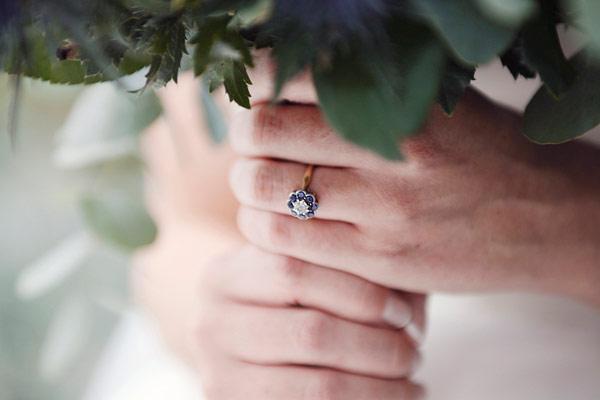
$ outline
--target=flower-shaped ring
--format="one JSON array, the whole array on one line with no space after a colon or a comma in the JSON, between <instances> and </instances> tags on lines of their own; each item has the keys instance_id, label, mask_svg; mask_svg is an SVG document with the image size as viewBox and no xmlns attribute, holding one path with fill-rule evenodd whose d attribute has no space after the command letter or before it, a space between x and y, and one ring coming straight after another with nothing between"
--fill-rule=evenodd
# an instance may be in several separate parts
<instances>
[{"instance_id":1,"label":"flower-shaped ring","mask_svg":"<svg viewBox=\"0 0 600 400\"><path fill-rule=\"evenodd\" d=\"M309 190L308 187L310 183L314 169L314 165L309 165L306 170L303 180L303 185L301 189L296 190L289 195L287 205L292 215L299 219L305 220L310 219L315 217L315 214L319 206L317 200L316 195Z\"/></svg>"}]
</instances>

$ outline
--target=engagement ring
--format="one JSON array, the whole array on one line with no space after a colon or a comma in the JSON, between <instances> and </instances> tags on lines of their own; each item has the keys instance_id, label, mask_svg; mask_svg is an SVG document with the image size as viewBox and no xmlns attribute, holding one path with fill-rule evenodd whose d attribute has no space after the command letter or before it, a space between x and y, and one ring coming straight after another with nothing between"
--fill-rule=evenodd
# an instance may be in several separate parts
<instances>
[{"instance_id":1,"label":"engagement ring","mask_svg":"<svg viewBox=\"0 0 600 400\"><path fill-rule=\"evenodd\" d=\"M303 178L303 184L301 189L296 190L289 195L287 205L292 215L299 219L306 220L314 217L318 206L316 195L309 190L309 186L311 181L314 170L314 165L308 165Z\"/></svg>"}]
</instances>

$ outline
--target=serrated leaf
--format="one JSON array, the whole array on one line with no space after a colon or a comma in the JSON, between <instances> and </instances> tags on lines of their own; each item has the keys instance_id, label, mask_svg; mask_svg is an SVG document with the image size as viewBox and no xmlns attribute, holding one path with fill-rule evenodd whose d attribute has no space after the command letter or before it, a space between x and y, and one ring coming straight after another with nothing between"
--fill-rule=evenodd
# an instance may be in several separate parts
<instances>
[{"instance_id":1,"label":"serrated leaf","mask_svg":"<svg viewBox=\"0 0 600 400\"><path fill-rule=\"evenodd\" d=\"M452 60L448 60L445 68L444 75L442 79L438 96L438 101L445 113L451 115L458 102L464 93L466 89L474 78L475 68L458 64Z\"/></svg>"},{"instance_id":2,"label":"serrated leaf","mask_svg":"<svg viewBox=\"0 0 600 400\"><path fill-rule=\"evenodd\" d=\"M563 143L582 135L600 123L600 96L600 62L581 52L570 60L571 66L578 72L578 76L572 85L558 98L554 97L545 87L541 87L536 93L527 106L524 115L524 133L532 142L547 144Z\"/></svg>"},{"instance_id":3,"label":"serrated leaf","mask_svg":"<svg viewBox=\"0 0 600 400\"><path fill-rule=\"evenodd\" d=\"M223 62L223 69L224 85L230 101L234 101L239 105L245 108L250 108L250 93L248 87L248 85L252 83L246 71L246 69L243 63L239 61L229 60Z\"/></svg>"},{"instance_id":4,"label":"serrated leaf","mask_svg":"<svg viewBox=\"0 0 600 400\"><path fill-rule=\"evenodd\" d=\"M458 58L470 64L478 64L487 62L507 48L514 38L515 32L514 28L501 25L484 16L471 0L412 0L413 7L419 12L420 16L431 23L439 32Z\"/></svg>"},{"instance_id":5,"label":"serrated leaf","mask_svg":"<svg viewBox=\"0 0 600 400\"><path fill-rule=\"evenodd\" d=\"M185 27L181 21L176 21L165 31L165 50L162 56L160 67L157 76L158 80L161 84L165 84L172 80L177 83L178 75L182 57L186 51L186 31Z\"/></svg>"},{"instance_id":6,"label":"serrated leaf","mask_svg":"<svg viewBox=\"0 0 600 400\"><path fill-rule=\"evenodd\" d=\"M438 91L443 60L443 51L436 40L423 32L419 35L406 30L408 24L395 24L398 31L392 34L395 40L396 62L393 71L380 70L381 64L363 55L337 54L329 68L313 67L313 78L321 107L327 119L340 135L359 145L370 149L389 159L401 158L398 148L399 140L412 134L421 126Z\"/></svg>"},{"instance_id":7,"label":"serrated leaf","mask_svg":"<svg viewBox=\"0 0 600 400\"><path fill-rule=\"evenodd\" d=\"M525 50L523 44L523 39L521 35L519 35L512 44L500 57L502 65L508 68L515 81L520 76L528 79L536 77L536 72L533 66L529 62L525 54Z\"/></svg>"}]
</instances>

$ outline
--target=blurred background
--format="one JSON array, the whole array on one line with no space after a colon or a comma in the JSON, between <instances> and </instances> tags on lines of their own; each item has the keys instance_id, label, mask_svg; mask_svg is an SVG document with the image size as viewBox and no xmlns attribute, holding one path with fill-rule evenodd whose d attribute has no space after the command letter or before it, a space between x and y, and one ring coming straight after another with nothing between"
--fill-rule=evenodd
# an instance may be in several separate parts
<instances>
[{"instance_id":1,"label":"blurred background","mask_svg":"<svg viewBox=\"0 0 600 400\"><path fill-rule=\"evenodd\" d=\"M18 136L13 150L7 130L11 91L8 77L0 74L0 225L0 399L79 399L107 340L127 300L127 254L102 244L91 235L83 220L79 205L82 188L81 172L62 168L56 162L57 139L55 134L66 119L80 89L75 87L51 86L39 81L23 80L18 116Z\"/></svg>"}]
</instances>

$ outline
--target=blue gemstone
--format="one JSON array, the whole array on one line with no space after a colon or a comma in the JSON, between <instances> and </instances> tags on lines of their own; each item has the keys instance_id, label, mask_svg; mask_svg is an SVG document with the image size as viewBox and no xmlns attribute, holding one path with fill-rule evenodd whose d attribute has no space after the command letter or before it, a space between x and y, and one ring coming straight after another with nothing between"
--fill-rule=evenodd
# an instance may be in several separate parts
<instances>
[{"instance_id":1,"label":"blue gemstone","mask_svg":"<svg viewBox=\"0 0 600 400\"><path fill-rule=\"evenodd\" d=\"M317 210L319 206L318 207L318 202L317 204L316 202L312 204L312 208L313 210Z\"/></svg>"},{"instance_id":2,"label":"blue gemstone","mask_svg":"<svg viewBox=\"0 0 600 400\"><path fill-rule=\"evenodd\" d=\"M315 216L315 213L311 211L310 211L306 214L308 218L311 218Z\"/></svg>"},{"instance_id":3,"label":"blue gemstone","mask_svg":"<svg viewBox=\"0 0 600 400\"><path fill-rule=\"evenodd\" d=\"M296 194L291 194L289 200L292 202L296 201L296 198L297 200Z\"/></svg>"},{"instance_id":4,"label":"blue gemstone","mask_svg":"<svg viewBox=\"0 0 600 400\"><path fill-rule=\"evenodd\" d=\"M314 202L314 196L313 196L309 194L306 196L306 200L310 203Z\"/></svg>"},{"instance_id":5,"label":"blue gemstone","mask_svg":"<svg viewBox=\"0 0 600 400\"><path fill-rule=\"evenodd\" d=\"M305 193L302 191L301 191L297 193L297 198L299 199L303 199L305 197Z\"/></svg>"},{"instance_id":6,"label":"blue gemstone","mask_svg":"<svg viewBox=\"0 0 600 400\"><path fill-rule=\"evenodd\" d=\"M287 205L291 210L294 206L292 202L292 201L291 201L287 203Z\"/></svg>"}]
</instances>

